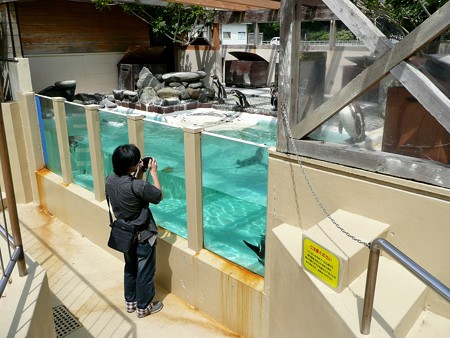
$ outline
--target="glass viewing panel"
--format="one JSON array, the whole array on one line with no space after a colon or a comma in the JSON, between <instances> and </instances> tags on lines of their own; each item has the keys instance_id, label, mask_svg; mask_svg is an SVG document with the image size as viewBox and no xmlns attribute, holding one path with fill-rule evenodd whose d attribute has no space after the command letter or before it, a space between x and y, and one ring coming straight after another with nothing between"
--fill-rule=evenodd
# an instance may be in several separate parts
<instances>
[{"instance_id":1,"label":"glass viewing panel","mask_svg":"<svg viewBox=\"0 0 450 338\"><path fill-rule=\"evenodd\" d=\"M64 104L66 113L67 126L69 142L70 154L72 169L72 174L74 183L90 191L94 191L93 183L91 162L87 129L86 115L84 106L72 103L66 101Z\"/></svg>"},{"instance_id":2,"label":"glass viewing panel","mask_svg":"<svg viewBox=\"0 0 450 338\"><path fill-rule=\"evenodd\" d=\"M148 120L144 120L144 141L145 153L141 157L151 156L158 160L158 176L164 192L164 199L157 205L150 206L156 222L160 226L184 238L187 238L186 204L185 175L184 138L184 133L183 129Z\"/></svg>"},{"instance_id":3,"label":"glass viewing panel","mask_svg":"<svg viewBox=\"0 0 450 338\"><path fill-rule=\"evenodd\" d=\"M100 129L100 138L103 155L104 169L104 176L105 178L113 172L112 161L112 155L116 147L120 145L129 143L127 117L122 114L113 113L108 111L101 110L99 111Z\"/></svg>"},{"instance_id":4,"label":"glass viewing panel","mask_svg":"<svg viewBox=\"0 0 450 338\"><path fill-rule=\"evenodd\" d=\"M42 138L44 157L46 161L46 167L51 171L61 176L62 174L61 164L56 130L56 126L54 113L53 106L53 102L51 98L44 97L36 95L36 102L38 110L39 119L41 123Z\"/></svg>"},{"instance_id":5,"label":"glass viewing panel","mask_svg":"<svg viewBox=\"0 0 450 338\"><path fill-rule=\"evenodd\" d=\"M450 134L431 114L393 75L389 74L307 136L309 139L345 145L349 149L355 148L392 153L430 160L446 164L450 164ZM315 52L311 51L303 52L300 61L298 120L302 120L314 111L317 107L336 93L364 70L375 62L376 58L371 55L364 46L359 52L354 49L343 50L340 64L333 62L333 51ZM428 77L446 96L450 98L450 43L447 32L431 44L410 58L410 63ZM334 80L329 74L335 74Z\"/></svg>"},{"instance_id":6,"label":"glass viewing panel","mask_svg":"<svg viewBox=\"0 0 450 338\"><path fill-rule=\"evenodd\" d=\"M223 257L260 275L264 275L264 251L265 244L268 156L267 148L259 145L217 136L204 132L202 136L203 199L204 245L207 249Z\"/></svg>"}]
</instances>

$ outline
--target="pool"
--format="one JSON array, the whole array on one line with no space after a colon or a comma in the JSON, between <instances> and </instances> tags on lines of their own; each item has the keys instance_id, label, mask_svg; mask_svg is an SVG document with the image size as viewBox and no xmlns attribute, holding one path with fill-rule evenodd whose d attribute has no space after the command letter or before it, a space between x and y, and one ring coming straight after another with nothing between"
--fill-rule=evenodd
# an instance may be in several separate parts
<instances>
[{"instance_id":1,"label":"pool","mask_svg":"<svg viewBox=\"0 0 450 338\"><path fill-rule=\"evenodd\" d=\"M159 204L151 208L157 223L162 227L182 237L187 238L185 176L184 167L184 126L200 126L205 129L201 136L202 158L202 182L204 233L204 244L205 248L223 257L260 275L264 275L264 268L257 256L243 241L258 245L265 234L266 218L268 146L276 145L276 121L273 117L259 116L251 114L200 109L161 115L120 108L115 111L100 111L100 125L101 139L105 169L105 176L112 172L111 155L116 146L128 142L128 130L126 114L135 113L145 114L144 125L144 137L145 155L158 158L159 176L164 192L164 200ZM67 114L74 182L93 192L92 175L84 114L73 109ZM47 150L49 154L58 155L57 143L52 137L53 129L46 126L46 139L51 140ZM54 123L51 118L43 121L48 124Z\"/></svg>"}]
</instances>

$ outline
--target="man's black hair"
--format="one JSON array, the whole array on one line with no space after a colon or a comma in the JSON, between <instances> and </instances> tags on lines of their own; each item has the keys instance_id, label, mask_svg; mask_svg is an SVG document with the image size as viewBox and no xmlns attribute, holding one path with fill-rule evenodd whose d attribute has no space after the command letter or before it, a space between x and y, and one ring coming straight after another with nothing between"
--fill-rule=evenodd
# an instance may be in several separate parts
<instances>
[{"instance_id":1,"label":"man's black hair","mask_svg":"<svg viewBox=\"0 0 450 338\"><path fill-rule=\"evenodd\" d=\"M115 174L119 176L122 176L127 174L131 166L135 166L139 163L141 156L139 149L133 144L124 144L126 145L121 145L116 148L113 153L112 158L113 169Z\"/></svg>"}]
</instances>

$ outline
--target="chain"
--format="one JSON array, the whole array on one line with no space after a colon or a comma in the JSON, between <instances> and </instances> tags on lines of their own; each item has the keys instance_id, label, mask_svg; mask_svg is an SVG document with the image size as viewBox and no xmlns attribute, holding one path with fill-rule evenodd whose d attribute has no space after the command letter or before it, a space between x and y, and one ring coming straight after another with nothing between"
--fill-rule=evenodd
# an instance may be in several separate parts
<instances>
[{"instance_id":1,"label":"chain","mask_svg":"<svg viewBox=\"0 0 450 338\"><path fill-rule=\"evenodd\" d=\"M281 110L285 124L284 124L286 129L298 163L302 174L311 193L313 197L317 204L326 216L335 226L338 229L347 236L358 243L370 248L370 243L364 241L352 235L341 226L330 214L326 209L319 197L313 188L312 184L305 170L303 165L298 151L294 142L292 133L286 113L286 104L283 102L281 105Z\"/></svg>"}]
</instances>

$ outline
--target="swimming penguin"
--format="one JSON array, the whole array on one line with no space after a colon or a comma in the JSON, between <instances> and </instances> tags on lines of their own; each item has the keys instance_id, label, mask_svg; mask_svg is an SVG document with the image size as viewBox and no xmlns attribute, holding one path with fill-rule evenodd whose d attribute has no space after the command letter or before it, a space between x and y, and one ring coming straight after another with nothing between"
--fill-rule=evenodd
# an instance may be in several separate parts
<instances>
[{"instance_id":1,"label":"swimming penguin","mask_svg":"<svg viewBox=\"0 0 450 338\"><path fill-rule=\"evenodd\" d=\"M225 101L223 100L227 98L227 94L225 90L225 88L220 81L217 75L212 75L213 82L212 83L214 91L218 98L219 103L224 103Z\"/></svg>"},{"instance_id":2,"label":"swimming penguin","mask_svg":"<svg viewBox=\"0 0 450 338\"><path fill-rule=\"evenodd\" d=\"M257 164L261 164L263 159L264 153L264 152L263 148L258 148L256 151L254 156L247 158L243 160L236 160L236 165L240 168L248 166Z\"/></svg>"},{"instance_id":3,"label":"swimming penguin","mask_svg":"<svg viewBox=\"0 0 450 338\"><path fill-rule=\"evenodd\" d=\"M255 245L250 243L245 240L242 241L257 255L259 263L260 262L263 266L265 263L265 234L263 235L261 235L258 245Z\"/></svg>"},{"instance_id":4,"label":"swimming penguin","mask_svg":"<svg viewBox=\"0 0 450 338\"><path fill-rule=\"evenodd\" d=\"M235 100L238 107L246 108L251 106L249 104L245 95L245 94L238 90L233 89L228 93L233 96Z\"/></svg>"},{"instance_id":5,"label":"swimming penguin","mask_svg":"<svg viewBox=\"0 0 450 338\"><path fill-rule=\"evenodd\" d=\"M358 102L354 102L343 108L339 113L339 132L342 133L343 128L351 138L346 141L352 143L356 143L364 141L366 136L365 133L365 123L364 119L363 112Z\"/></svg>"},{"instance_id":6,"label":"swimming penguin","mask_svg":"<svg viewBox=\"0 0 450 338\"><path fill-rule=\"evenodd\" d=\"M276 111L277 110L278 102L278 88L275 84L274 82L273 82L270 87L270 95L271 99L272 111Z\"/></svg>"}]
</instances>

